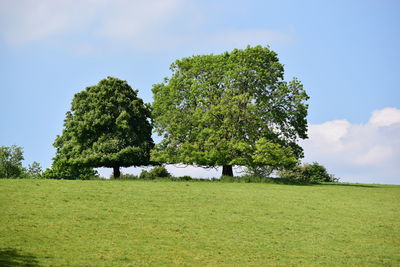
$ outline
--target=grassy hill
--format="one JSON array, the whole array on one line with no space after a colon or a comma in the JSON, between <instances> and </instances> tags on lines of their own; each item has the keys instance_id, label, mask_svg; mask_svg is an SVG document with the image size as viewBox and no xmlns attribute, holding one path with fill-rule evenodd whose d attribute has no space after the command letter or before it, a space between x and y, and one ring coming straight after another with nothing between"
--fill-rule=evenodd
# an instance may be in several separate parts
<instances>
[{"instance_id":1,"label":"grassy hill","mask_svg":"<svg viewBox=\"0 0 400 267\"><path fill-rule=\"evenodd\" d=\"M376 185L342 185L338 184L305 186L265 184L223 183L218 182L118 181L0 180L0 266L66 266L203 265L217 266L232 265L268 265L295 266L326 265L330 266L347 265L361 266L370 265L400 266L400 186Z\"/></svg>"}]
</instances>

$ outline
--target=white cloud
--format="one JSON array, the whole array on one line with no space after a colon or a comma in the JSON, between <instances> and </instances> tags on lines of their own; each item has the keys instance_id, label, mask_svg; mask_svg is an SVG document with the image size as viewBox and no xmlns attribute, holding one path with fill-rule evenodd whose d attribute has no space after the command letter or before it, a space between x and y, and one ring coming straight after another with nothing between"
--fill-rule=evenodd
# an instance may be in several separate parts
<instances>
[{"instance_id":1,"label":"white cloud","mask_svg":"<svg viewBox=\"0 0 400 267\"><path fill-rule=\"evenodd\" d=\"M400 166L398 163L400 159L400 109L392 108L387 108L374 111L368 123L359 125L355 125L345 120L332 121L316 125L309 125L309 139L302 141L305 153L305 161L310 162L317 161L325 165L333 173L342 178L343 181L361 182L392 183L400 184Z\"/></svg>"},{"instance_id":2,"label":"white cloud","mask_svg":"<svg viewBox=\"0 0 400 267\"><path fill-rule=\"evenodd\" d=\"M360 155L354 159L354 162L362 166L369 165L380 164L385 162L386 161L390 160L390 157L394 154L393 150L389 147L385 146L377 145L371 148L364 154Z\"/></svg>"},{"instance_id":3,"label":"white cloud","mask_svg":"<svg viewBox=\"0 0 400 267\"><path fill-rule=\"evenodd\" d=\"M389 126L398 123L400 123L400 109L392 108L384 108L386 109L378 110L374 111L369 121L369 125L370 124L378 126Z\"/></svg>"},{"instance_id":4,"label":"white cloud","mask_svg":"<svg viewBox=\"0 0 400 267\"><path fill-rule=\"evenodd\" d=\"M334 121L327 122L319 125L314 125L310 126L310 133L312 133L314 139L319 140L318 144L311 144L315 150L319 150L322 144L325 147L330 147L330 149L339 152L343 150L343 145L342 138L347 135L351 125L348 121L342 120L338 120ZM323 151L320 152L323 153Z\"/></svg>"},{"instance_id":5,"label":"white cloud","mask_svg":"<svg viewBox=\"0 0 400 267\"><path fill-rule=\"evenodd\" d=\"M51 0L21 0L17 1L9 0L2 0L0 3L0 31L6 41L12 44L23 44L53 36L59 34L85 32L90 35L94 35L98 34L110 38L116 38L129 39L136 38L138 34L154 30L154 27L160 26L167 22L175 13L182 1L180 0L149 0L145 1L135 0L82 0L78 1L70 0L59 0L55 1Z\"/></svg>"},{"instance_id":6,"label":"white cloud","mask_svg":"<svg viewBox=\"0 0 400 267\"><path fill-rule=\"evenodd\" d=\"M98 1L88 0L84 1L62 0L53 1L51 0L22 0L18 1L8 0L4 0L0 2L0 31L6 41L12 44L23 44L38 40L43 39L56 34L73 30L77 30L88 23L94 16L97 9L103 1Z\"/></svg>"}]
</instances>

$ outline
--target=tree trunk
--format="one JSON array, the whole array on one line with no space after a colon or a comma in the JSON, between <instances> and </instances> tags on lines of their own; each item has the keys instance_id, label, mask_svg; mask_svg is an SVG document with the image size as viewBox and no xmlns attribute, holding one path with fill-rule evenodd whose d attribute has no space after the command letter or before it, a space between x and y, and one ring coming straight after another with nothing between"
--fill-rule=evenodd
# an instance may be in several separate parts
<instances>
[{"instance_id":1,"label":"tree trunk","mask_svg":"<svg viewBox=\"0 0 400 267\"><path fill-rule=\"evenodd\" d=\"M222 176L229 176L233 177L233 170L232 165L223 165L222 174Z\"/></svg>"},{"instance_id":2,"label":"tree trunk","mask_svg":"<svg viewBox=\"0 0 400 267\"><path fill-rule=\"evenodd\" d=\"M118 179L119 178L121 174L120 171L120 167L116 166L118 167L113 167L113 175L115 179Z\"/></svg>"}]
</instances>

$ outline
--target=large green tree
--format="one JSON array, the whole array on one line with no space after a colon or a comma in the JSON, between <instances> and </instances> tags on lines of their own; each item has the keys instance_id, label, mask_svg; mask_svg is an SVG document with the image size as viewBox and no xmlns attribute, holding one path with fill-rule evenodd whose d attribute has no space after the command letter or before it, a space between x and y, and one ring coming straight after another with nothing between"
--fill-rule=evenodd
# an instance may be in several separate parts
<instances>
[{"instance_id":1,"label":"large green tree","mask_svg":"<svg viewBox=\"0 0 400 267\"><path fill-rule=\"evenodd\" d=\"M161 83L153 87L154 100L153 105L153 114L156 130L164 138L153 152L153 159L161 162L194 164L206 166L223 166L223 175L233 175L232 165L257 166L269 166L276 169L295 164L302 155L302 149L297 143L300 138L307 138L307 123L306 119L308 106L305 102L309 98L297 78L288 82L284 81L284 69L276 54L267 47L257 46L216 55L203 55L188 57L174 62L171 66L172 76Z\"/></svg>"},{"instance_id":2,"label":"large green tree","mask_svg":"<svg viewBox=\"0 0 400 267\"><path fill-rule=\"evenodd\" d=\"M58 168L70 169L100 167L108 167L113 168L114 177L118 178L120 174L120 167L149 165L150 151L154 145L151 135L152 133L151 114L149 105L143 103L142 99L138 98L137 91L132 89L126 81L111 77L107 77L94 86L90 86L75 95L72 101L71 110L66 113L62 135L57 137L54 144L57 150L54 162Z\"/></svg>"}]
</instances>

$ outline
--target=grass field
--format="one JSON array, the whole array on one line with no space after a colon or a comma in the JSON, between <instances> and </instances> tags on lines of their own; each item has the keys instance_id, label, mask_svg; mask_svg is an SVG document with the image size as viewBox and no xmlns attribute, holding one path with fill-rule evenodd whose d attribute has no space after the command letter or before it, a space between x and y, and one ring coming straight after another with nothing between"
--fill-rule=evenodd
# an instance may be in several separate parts
<instances>
[{"instance_id":1,"label":"grass field","mask_svg":"<svg viewBox=\"0 0 400 267\"><path fill-rule=\"evenodd\" d=\"M277 266L308 266L312 265L343 266L400 266L400 186L368 185L313 185L307 186L208 182L130 181L4 180L0 180L0 266L162 266L166 265L251 266L268 265Z\"/></svg>"}]
</instances>

